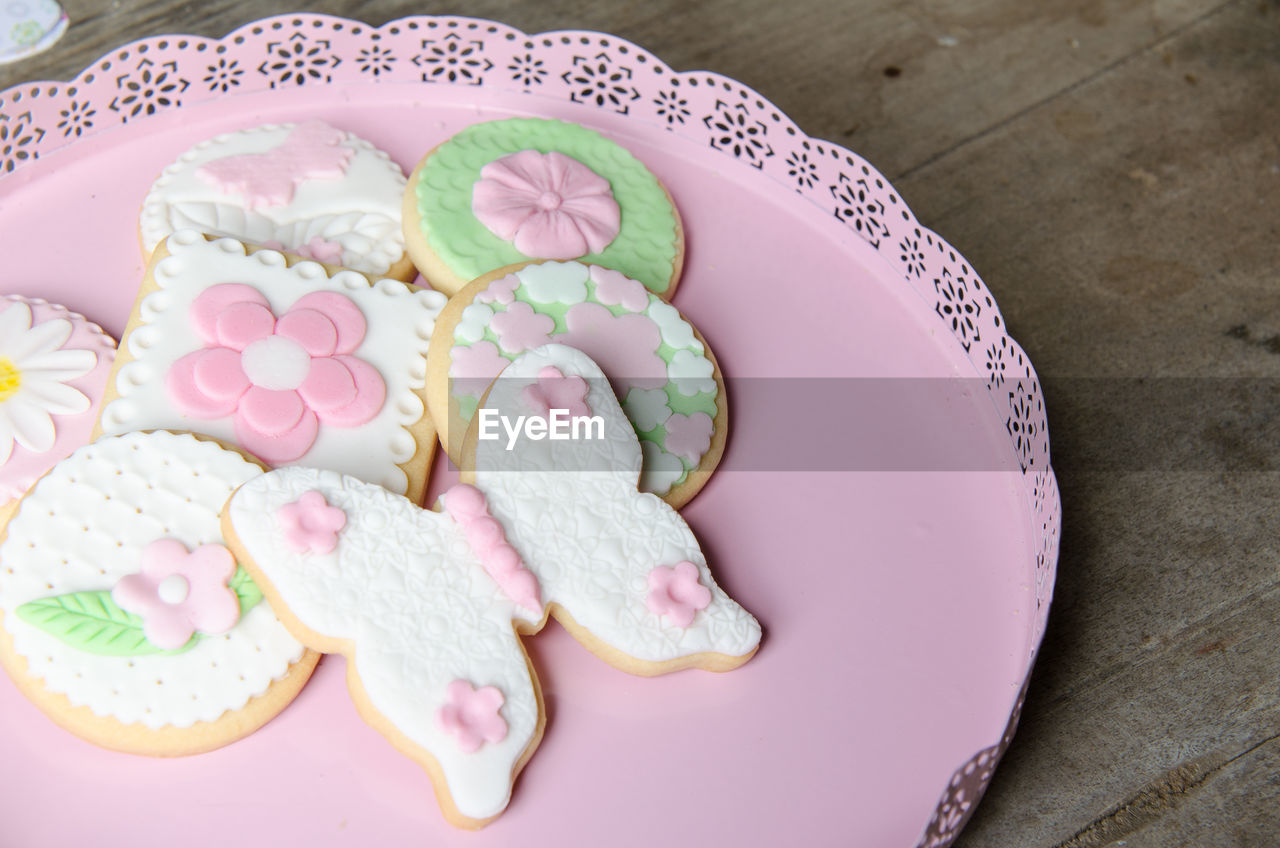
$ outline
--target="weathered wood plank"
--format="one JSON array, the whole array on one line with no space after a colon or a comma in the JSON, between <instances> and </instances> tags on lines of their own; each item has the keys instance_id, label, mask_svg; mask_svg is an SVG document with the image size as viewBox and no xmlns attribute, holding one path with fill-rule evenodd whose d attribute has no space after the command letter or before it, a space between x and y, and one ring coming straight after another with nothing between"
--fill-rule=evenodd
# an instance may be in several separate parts
<instances>
[{"instance_id":1,"label":"weathered wood plank","mask_svg":"<svg viewBox=\"0 0 1280 848\"><path fill-rule=\"evenodd\" d=\"M807 133L851 146L892 178L1059 92L1211 10L1224 0L1077 0L1041 4L1012 0L906 3L883 0L835 4L825 0L722 0L692 4L675 0L623 5L577 0L519 3L508 0L473 0L465 5L465 14L496 19L530 32L574 28L606 31L641 44L678 70L711 69L754 87L785 110ZM73 25L58 47L19 65L0 67L0 88L28 79L65 79L127 39L177 31L215 37L263 16L296 11L296 5L280 0L217 0L199 4L160 0L122 3L65 0ZM358 17L376 25L405 15L458 12L456 3L324 0L309 4L309 11Z\"/></svg>"},{"instance_id":2,"label":"weathered wood plank","mask_svg":"<svg viewBox=\"0 0 1280 848\"><path fill-rule=\"evenodd\" d=\"M1245 0L1210 17L900 181L899 187L924 220L948 235L982 272L1046 380L1047 400L1066 517L1055 609L1018 738L960 845L1271 845L1280 829L1270 741L1280 730L1280 638L1273 627L1279 610L1280 515L1274 427L1280 359L1280 293L1276 286L1280 228L1280 15L1275 4ZM1104 380L1121 375L1198 377L1184 384L1192 432L1155 416L1116 423L1094 398L1123 384ZM1101 435L1126 425L1152 448L1147 463L1176 455L1174 470L1122 473L1114 468L1124 460ZM1250 391L1236 394L1216 376L1255 375ZM1187 451L1165 448L1176 439L1191 440Z\"/></svg>"}]
</instances>

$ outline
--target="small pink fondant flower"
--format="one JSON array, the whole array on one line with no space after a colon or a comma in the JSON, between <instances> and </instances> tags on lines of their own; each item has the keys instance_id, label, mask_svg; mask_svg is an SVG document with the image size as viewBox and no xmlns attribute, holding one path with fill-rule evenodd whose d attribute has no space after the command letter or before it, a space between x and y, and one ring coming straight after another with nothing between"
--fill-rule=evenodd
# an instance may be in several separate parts
<instances>
[{"instance_id":1,"label":"small pink fondant flower","mask_svg":"<svg viewBox=\"0 0 1280 848\"><path fill-rule=\"evenodd\" d=\"M525 387L522 392L522 401L540 417L549 419L552 409L566 410L570 418L590 416L590 409L585 400L588 390L587 382L580 376L566 376L555 366L546 366L539 371L537 383Z\"/></svg>"},{"instance_id":2,"label":"small pink fondant flower","mask_svg":"<svg viewBox=\"0 0 1280 848\"><path fill-rule=\"evenodd\" d=\"M690 561L682 561L673 567L659 566L653 569L648 576L649 593L646 599L647 608L656 614L667 616L673 625L683 628L688 627L692 622L696 611L704 609L710 604L711 596L710 590L700 584L698 568Z\"/></svg>"},{"instance_id":3,"label":"small pink fondant flower","mask_svg":"<svg viewBox=\"0 0 1280 848\"><path fill-rule=\"evenodd\" d=\"M642 283L632 279L617 271L593 265L589 269L590 278L596 285L596 296L599 301L607 305L619 305L631 312L643 312L649 304L649 293Z\"/></svg>"},{"instance_id":4,"label":"small pink fondant flower","mask_svg":"<svg viewBox=\"0 0 1280 848\"><path fill-rule=\"evenodd\" d=\"M503 305L511 305L514 300L514 291L520 284L520 279L515 274L511 274L493 282L484 291L478 292L474 301L486 304L496 302Z\"/></svg>"},{"instance_id":5,"label":"small pink fondant flower","mask_svg":"<svg viewBox=\"0 0 1280 848\"><path fill-rule=\"evenodd\" d=\"M344 294L320 290L302 296L278 319L260 290L244 284L225 283L208 288L195 299L188 313L191 326L207 346L176 360L165 377L170 400L182 414L204 419L232 416L238 444L270 464L293 462L311 450L321 426L356 427L375 418L385 402L386 386L377 369L353 354L365 338L366 320L358 307Z\"/></svg>"},{"instance_id":6,"label":"small pink fondant flower","mask_svg":"<svg viewBox=\"0 0 1280 848\"><path fill-rule=\"evenodd\" d=\"M664 446L669 453L686 459L692 463L697 463L710 447L714 426L712 418L704 412L698 411L689 416L678 413L671 414L663 425L666 431Z\"/></svg>"},{"instance_id":7,"label":"small pink fondant flower","mask_svg":"<svg viewBox=\"0 0 1280 848\"><path fill-rule=\"evenodd\" d=\"M467 395L480 398L493 380L509 363L498 351L497 346L489 341L483 340L468 346L456 345L452 348L449 375L451 379L451 392L454 396L461 397Z\"/></svg>"},{"instance_id":8,"label":"small pink fondant flower","mask_svg":"<svg viewBox=\"0 0 1280 848\"><path fill-rule=\"evenodd\" d=\"M485 742L494 743L500 742L506 737L508 730L507 723L498 713L505 701L503 694L495 686L486 686L476 689L469 681L458 679L449 684L446 691L447 701L437 712L437 720L442 729L456 737L459 749L466 753L476 752Z\"/></svg>"},{"instance_id":9,"label":"small pink fondant flower","mask_svg":"<svg viewBox=\"0 0 1280 848\"><path fill-rule=\"evenodd\" d=\"M229 549L219 544L206 544L191 552L177 539L165 538L154 541L143 550L140 559L141 571L121 578L112 590L112 597L120 609L142 616L144 636L154 645L167 651L184 646L195 631L210 634L225 633L236 624L240 616L239 600L227 584L237 568Z\"/></svg>"},{"instance_id":10,"label":"small pink fondant flower","mask_svg":"<svg viewBox=\"0 0 1280 848\"><path fill-rule=\"evenodd\" d=\"M535 312L528 303L514 302L505 311L495 314L490 321L490 325L498 337L498 342L504 352L511 354L518 353L550 343L549 334L555 330L554 319L547 315Z\"/></svg>"},{"instance_id":11,"label":"small pink fondant flower","mask_svg":"<svg viewBox=\"0 0 1280 848\"><path fill-rule=\"evenodd\" d=\"M342 263L342 244L335 241L328 241L318 235L305 244L292 247L287 247L281 242L277 240L262 241L262 246L270 249L290 252L315 261L337 265Z\"/></svg>"},{"instance_id":12,"label":"small pink fondant flower","mask_svg":"<svg viewBox=\"0 0 1280 848\"><path fill-rule=\"evenodd\" d=\"M477 219L498 237L513 243L517 250L528 256L552 259L569 259L603 251L618 235L620 228L620 211L608 181L577 160L556 151L544 154L534 150L524 150L493 161L484 166L473 189L472 210Z\"/></svg>"},{"instance_id":13,"label":"small pink fondant flower","mask_svg":"<svg viewBox=\"0 0 1280 848\"><path fill-rule=\"evenodd\" d=\"M286 543L291 550L300 553L306 552L328 554L336 548L339 532L346 526L347 516L341 508L328 505L322 493L318 491L308 491L300 496L298 501L283 505L277 512L277 519L283 529Z\"/></svg>"},{"instance_id":14,"label":"small pink fondant flower","mask_svg":"<svg viewBox=\"0 0 1280 848\"><path fill-rule=\"evenodd\" d=\"M631 388L652 389L664 387L668 380L667 366L657 352L662 342L659 327L649 317L639 314L626 314L615 316L606 307L596 303L577 303L570 307L565 316L566 332L556 337L555 342L576 348L594 360L609 378L618 396L625 398Z\"/></svg>"}]
</instances>

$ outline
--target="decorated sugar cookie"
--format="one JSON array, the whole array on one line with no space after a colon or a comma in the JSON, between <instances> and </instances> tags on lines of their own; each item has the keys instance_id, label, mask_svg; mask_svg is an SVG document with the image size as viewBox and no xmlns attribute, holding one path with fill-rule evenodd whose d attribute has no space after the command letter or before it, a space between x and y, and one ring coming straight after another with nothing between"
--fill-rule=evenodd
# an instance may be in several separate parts
<instances>
[{"instance_id":1,"label":"decorated sugar cookie","mask_svg":"<svg viewBox=\"0 0 1280 848\"><path fill-rule=\"evenodd\" d=\"M223 517L225 534L291 632L311 647L348 656L352 694L363 717L428 772L445 816L459 827L481 827L505 809L517 774L532 754L543 732L544 712L537 682L517 635L537 631L552 614L592 651L617 667L645 676L693 667L726 672L752 657L762 635L757 621L715 584L695 537L677 513L655 496L637 491L642 450L600 369L586 355L560 344L526 352L507 368L488 394L485 407L500 418L523 420L560 409L591 426L589 439L522 439L510 451L501 443L469 435L473 464L462 483L443 494L441 512L424 511L403 498L333 472L302 468L281 469L248 482L231 498Z\"/></svg>"},{"instance_id":2,"label":"decorated sugar cookie","mask_svg":"<svg viewBox=\"0 0 1280 848\"><path fill-rule=\"evenodd\" d=\"M21 500L0 544L0 624L0 661L22 691L60 725L101 746L134 753L176 755L210 750L247 735L275 716L301 690L319 657L288 634L222 540L218 510L237 487L261 475L264 470L237 452L189 435L155 432L104 438L62 460Z\"/></svg>"},{"instance_id":3,"label":"decorated sugar cookie","mask_svg":"<svg viewBox=\"0 0 1280 848\"><path fill-rule=\"evenodd\" d=\"M165 169L145 199L140 218L140 236L147 255L172 232L187 228L289 252L327 264L347 267L375 276L412 280L415 272L405 252L400 209L405 186L403 171L387 154L353 134L314 120L296 124L271 124L224 134L194 146Z\"/></svg>"},{"instance_id":4,"label":"decorated sugar cookie","mask_svg":"<svg viewBox=\"0 0 1280 848\"><path fill-rule=\"evenodd\" d=\"M10 296L0 299L0 523L5 519L17 499L49 468L88 440L115 353L115 342L98 327L77 314L43 300Z\"/></svg>"},{"instance_id":5,"label":"decorated sugar cookie","mask_svg":"<svg viewBox=\"0 0 1280 848\"><path fill-rule=\"evenodd\" d=\"M496 272L471 284L451 300L440 316L429 359L428 402L446 450L456 463L461 459L461 437L473 417L480 397L497 373L524 351L549 342L568 344L591 355L605 372L640 437L645 461L640 489L660 495L677 508L702 488L724 451L728 417L723 384L716 362L704 340L678 310L618 271L573 261L536 263Z\"/></svg>"},{"instance_id":6,"label":"decorated sugar cookie","mask_svg":"<svg viewBox=\"0 0 1280 848\"><path fill-rule=\"evenodd\" d=\"M421 273L437 289L452 295L474 279L504 266L536 259L579 259L619 270L666 300L674 293L683 263L684 245L681 221L665 188L649 170L625 149L588 128L556 120L517 118L471 125L431 151L410 176L403 204L407 250Z\"/></svg>"},{"instance_id":7,"label":"decorated sugar cookie","mask_svg":"<svg viewBox=\"0 0 1280 848\"><path fill-rule=\"evenodd\" d=\"M228 239L212 241L190 230L173 234L156 250L128 326L100 421L101 432L112 434L154 428L199 431L240 447L272 466L295 463L337 469L417 499L421 497L435 444L435 430L424 406L425 356L436 317L445 296L389 279L374 281L349 269L332 274L315 262L289 261L277 251L248 252L242 243Z\"/></svg>"}]
</instances>

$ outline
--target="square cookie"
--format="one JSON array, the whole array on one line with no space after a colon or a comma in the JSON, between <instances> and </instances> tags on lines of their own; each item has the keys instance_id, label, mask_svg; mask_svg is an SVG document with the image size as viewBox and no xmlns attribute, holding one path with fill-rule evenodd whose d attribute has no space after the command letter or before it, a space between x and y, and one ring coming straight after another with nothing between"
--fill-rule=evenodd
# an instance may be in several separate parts
<instances>
[{"instance_id":1,"label":"square cookie","mask_svg":"<svg viewBox=\"0 0 1280 848\"><path fill-rule=\"evenodd\" d=\"M238 446L273 466L298 464L337 470L419 501L424 490L437 434L425 407L425 359L435 319L446 300L442 294L388 279L373 280L358 272L331 268L227 239L212 240L193 231L179 231L161 243L153 255L122 340L97 429L101 435L153 429L192 430Z\"/></svg>"}]
</instances>

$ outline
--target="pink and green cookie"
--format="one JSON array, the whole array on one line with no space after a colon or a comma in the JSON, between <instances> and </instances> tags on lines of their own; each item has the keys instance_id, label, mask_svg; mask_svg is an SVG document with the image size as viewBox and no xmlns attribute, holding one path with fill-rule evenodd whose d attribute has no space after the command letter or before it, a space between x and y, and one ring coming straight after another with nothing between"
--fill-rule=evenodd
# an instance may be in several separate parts
<instances>
[{"instance_id":1,"label":"pink and green cookie","mask_svg":"<svg viewBox=\"0 0 1280 848\"><path fill-rule=\"evenodd\" d=\"M641 283L617 271L576 261L543 261L501 269L474 281L451 299L438 318L427 358L427 404L448 455L457 463L462 458L464 438L490 382L523 352L552 342L573 347L593 358L609 379L640 440L643 457L640 490L657 494L676 508L690 500L705 484L724 451L728 419L723 380L711 350L697 330L677 309L646 290Z\"/></svg>"},{"instance_id":2,"label":"pink and green cookie","mask_svg":"<svg viewBox=\"0 0 1280 848\"><path fill-rule=\"evenodd\" d=\"M403 208L406 248L416 267L435 289L454 295L472 280L499 268L535 259L579 260L619 270L665 300L674 293L683 264L684 240L680 218L667 190L651 171L624 148L596 132L579 125L556 120L517 118L472 125L430 151L409 178Z\"/></svg>"}]
</instances>

